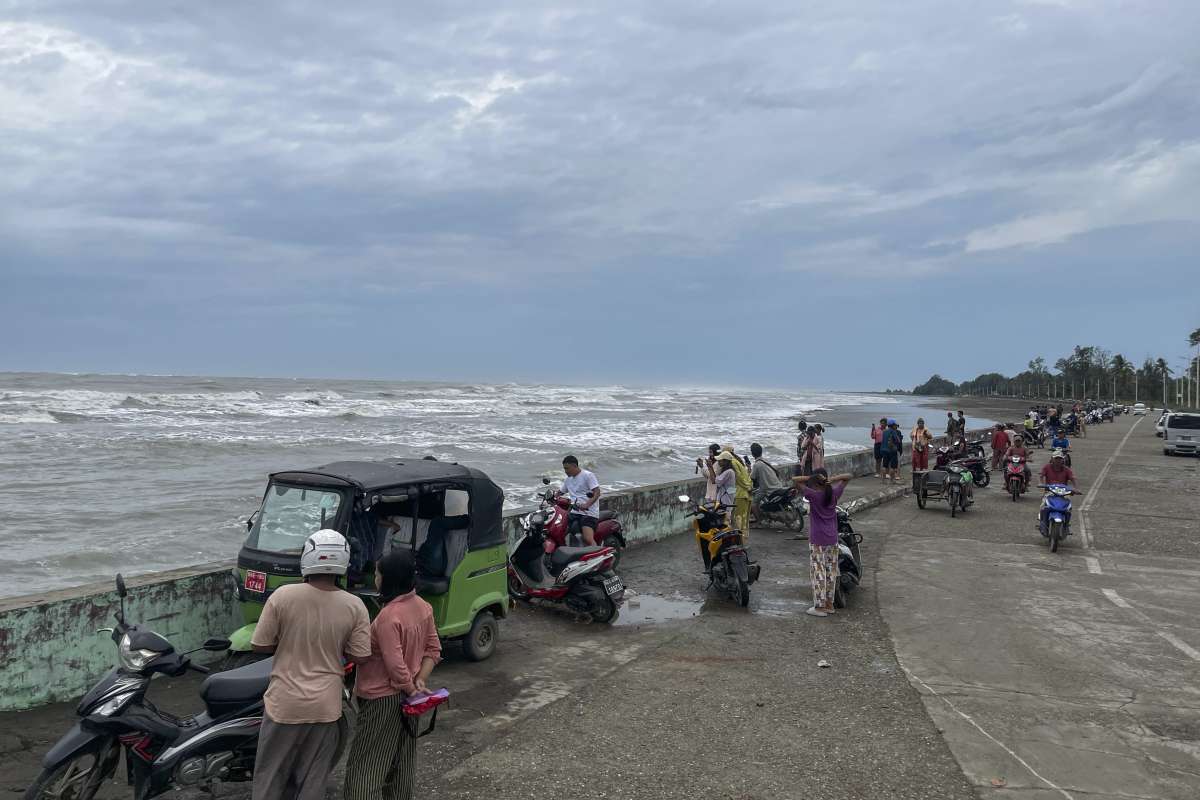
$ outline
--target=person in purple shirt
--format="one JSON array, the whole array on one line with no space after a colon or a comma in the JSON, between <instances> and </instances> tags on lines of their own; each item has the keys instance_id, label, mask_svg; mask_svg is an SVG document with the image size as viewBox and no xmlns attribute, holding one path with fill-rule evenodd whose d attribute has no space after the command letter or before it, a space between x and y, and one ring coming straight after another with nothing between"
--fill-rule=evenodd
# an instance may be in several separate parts
<instances>
[{"instance_id":1,"label":"person in purple shirt","mask_svg":"<svg viewBox=\"0 0 1200 800\"><path fill-rule=\"evenodd\" d=\"M812 476L798 476L793 479L800 488L805 499L809 501L810 531L809 535L811 579L813 590L814 604L804 612L810 616L825 617L834 612L833 599L835 584L838 578L838 559L837 504L852 476L845 474L830 477L824 467L813 471Z\"/></svg>"}]
</instances>

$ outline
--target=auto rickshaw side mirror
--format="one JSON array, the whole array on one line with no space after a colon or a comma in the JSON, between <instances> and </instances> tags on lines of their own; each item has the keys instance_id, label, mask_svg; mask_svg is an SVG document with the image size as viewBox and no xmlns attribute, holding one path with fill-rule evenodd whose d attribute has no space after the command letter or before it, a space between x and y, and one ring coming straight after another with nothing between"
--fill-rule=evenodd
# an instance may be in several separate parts
<instances>
[{"instance_id":1,"label":"auto rickshaw side mirror","mask_svg":"<svg viewBox=\"0 0 1200 800\"><path fill-rule=\"evenodd\" d=\"M542 477L542 481L543 485L549 485L551 481L548 477Z\"/></svg>"},{"instance_id":2,"label":"auto rickshaw side mirror","mask_svg":"<svg viewBox=\"0 0 1200 800\"><path fill-rule=\"evenodd\" d=\"M127 596L128 592L122 576L119 572L115 579L116 589L118 596L123 599Z\"/></svg>"},{"instance_id":3,"label":"auto rickshaw side mirror","mask_svg":"<svg viewBox=\"0 0 1200 800\"><path fill-rule=\"evenodd\" d=\"M228 639L214 638L209 638L202 645L202 650L213 652L224 652L229 650L232 642Z\"/></svg>"},{"instance_id":4,"label":"auto rickshaw side mirror","mask_svg":"<svg viewBox=\"0 0 1200 800\"><path fill-rule=\"evenodd\" d=\"M255 523L260 514L260 511L255 511L246 521L246 525L247 531L252 530Z\"/></svg>"}]
</instances>

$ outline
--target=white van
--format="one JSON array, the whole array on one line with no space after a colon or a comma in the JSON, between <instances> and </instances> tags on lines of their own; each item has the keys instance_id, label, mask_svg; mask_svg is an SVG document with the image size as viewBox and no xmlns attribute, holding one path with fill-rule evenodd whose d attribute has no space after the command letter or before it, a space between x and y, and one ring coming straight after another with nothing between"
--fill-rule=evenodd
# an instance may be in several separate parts
<instances>
[{"instance_id":1,"label":"white van","mask_svg":"<svg viewBox=\"0 0 1200 800\"><path fill-rule=\"evenodd\" d=\"M1168 455L1181 454L1196 455L1200 450L1200 414L1172 412L1166 418L1164 442L1164 453Z\"/></svg>"},{"instance_id":2,"label":"white van","mask_svg":"<svg viewBox=\"0 0 1200 800\"><path fill-rule=\"evenodd\" d=\"M1133 415L1144 416L1147 412L1147 408L1145 404L1140 402L1133 405L1132 411Z\"/></svg>"}]
</instances>

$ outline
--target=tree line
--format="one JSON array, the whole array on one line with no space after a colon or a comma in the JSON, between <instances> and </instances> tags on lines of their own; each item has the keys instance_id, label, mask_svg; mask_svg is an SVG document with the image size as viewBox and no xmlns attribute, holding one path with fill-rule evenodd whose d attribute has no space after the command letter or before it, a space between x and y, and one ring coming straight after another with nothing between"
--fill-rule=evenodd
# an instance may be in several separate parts
<instances>
[{"instance_id":1,"label":"tree line","mask_svg":"<svg viewBox=\"0 0 1200 800\"><path fill-rule=\"evenodd\" d=\"M1081 399L1086 398L1125 401L1156 401L1162 399L1165 387L1168 404L1173 404L1179 392L1195 406L1200 398L1200 388L1194 381L1199 374L1197 359L1193 356L1175 383L1175 373L1166 359L1146 357L1139 366L1120 353L1113 353L1101 347L1076 345L1069 355L1054 362L1052 368L1042 356L1031 359L1023 372L1010 376L991 371L957 384L937 374L911 391L917 395L982 395ZM1200 327L1188 336L1189 347L1200 347Z\"/></svg>"}]
</instances>

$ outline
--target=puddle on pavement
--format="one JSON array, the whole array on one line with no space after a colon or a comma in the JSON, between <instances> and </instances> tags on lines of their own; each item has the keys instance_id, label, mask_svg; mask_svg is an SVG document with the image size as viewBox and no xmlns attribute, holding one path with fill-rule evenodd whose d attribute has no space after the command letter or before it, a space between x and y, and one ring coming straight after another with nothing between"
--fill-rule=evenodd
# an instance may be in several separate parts
<instances>
[{"instance_id":1,"label":"puddle on pavement","mask_svg":"<svg viewBox=\"0 0 1200 800\"><path fill-rule=\"evenodd\" d=\"M627 597L621 608L620 615L614 624L620 626L650 624L690 618L699 615L703 602L678 596L667 597L645 594L638 594Z\"/></svg>"}]
</instances>

